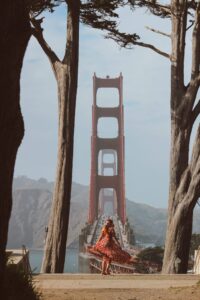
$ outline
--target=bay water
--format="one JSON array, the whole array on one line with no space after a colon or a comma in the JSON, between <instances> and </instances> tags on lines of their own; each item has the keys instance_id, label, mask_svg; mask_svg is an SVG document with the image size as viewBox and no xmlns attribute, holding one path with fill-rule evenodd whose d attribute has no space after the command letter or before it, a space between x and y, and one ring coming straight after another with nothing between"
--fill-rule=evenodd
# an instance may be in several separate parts
<instances>
[{"instance_id":1,"label":"bay water","mask_svg":"<svg viewBox=\"0 0 200 300\"><path fill-rule=\"evenodd\" d=\"M64 271L64 273L90 273L89 263L87 259L79 256L79 249L75 248L67 248L66 253ZM43 256L44 251L41 249L29 249L29 259L31 267L33 273L38 273L40 272Z\"/></svg>"}]
</instances>

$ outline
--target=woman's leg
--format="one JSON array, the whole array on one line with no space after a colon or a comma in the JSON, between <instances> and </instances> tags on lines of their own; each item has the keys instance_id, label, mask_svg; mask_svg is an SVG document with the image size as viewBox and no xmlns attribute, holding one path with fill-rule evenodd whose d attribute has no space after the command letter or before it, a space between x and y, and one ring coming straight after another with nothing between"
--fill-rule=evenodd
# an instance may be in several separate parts
<instances>
[{"instance_id":1,"label":"woman's leg","mask_svg":"<svg viewBox=\"0 0 200 300\"><path fill-rule=\"evenodd\" d=\"M110 274L110 272L109 268L111 263L111 259L107 259L106 261L106 265L105 270L106 274Z\"/></svg>"},{"instance_id":2,"label":"woman's leg","mask_svg":"<svg viewBox=\"0 0 200 300\"><path fill-rule=\"evenodd\" d=\"M103 257L102 262L102 272L101 273L105 275L106 273L106 259L107 258Z\"/></svg>"}]
</instances>

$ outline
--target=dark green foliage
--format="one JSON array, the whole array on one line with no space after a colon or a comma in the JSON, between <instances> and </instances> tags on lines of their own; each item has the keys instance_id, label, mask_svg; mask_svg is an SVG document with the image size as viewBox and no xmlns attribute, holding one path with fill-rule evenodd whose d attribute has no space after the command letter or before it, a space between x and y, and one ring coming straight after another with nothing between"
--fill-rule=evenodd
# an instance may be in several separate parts
<instances>
[{"instance_id":1,"label":"dark green foliage","mask_svg":"<svg viewBox=\"0 0 200 300\"><path fill-rule=\"evenodd\" d=\"M190 247L190 257L193 256L194 256L194 251L198 249L200 246L200 234L195 233L193 234L192 235Z\"/></svg>"},{"instance_id":2,"label":"dark green foliage","mask_svg":"<svg viewBox=\"0 0 200 300\"><path fill-rule=\"evenodd\" d=\"M118 18L118 15L115 10L124 5L123 2L125 1L117 0L108 1L100 0L95 0L93 1L82 1L81 6L81 21L85 24L91 26L95 28L104 29L112 29L116 27L117 23L115 18Z\"/></svg>"},{"instance_id":3,"label":"dark green foliage","mask_svg":"<svg viewBox=\"0 0 200 300\"><path fill-rule=\"evenodd\" d=\"M129 6L130 4L131 9L134 9L138 7L144 7L148 9L152 14L162 18L167 18L171 17L171 6L167 4L162 4L156 0L148 1L150 0L128 0Z\"/></svg>"},{"instance_id":4,"label":"dark green foliage","mask_svg":"<svg viewBox=\"0 0 200 300\"><path fill-rule=\"evenodd\" d=\"M27 274L26 274L21 270L17 270L11 263L10 265L6 267L4 286L3 287L0 294L2 300L38 300L42 299L40 293L35 289L33 281L31 275Z\"/></svg>"},{"instance_id":5,"label":"dark green foliage","mask_svg":"<svg viewBox=\"0 0 200 300\"><path fill-rule=\"evenodd\" d=\"M119 16L117 12L118 9L127 5L127 1L123 0L112 0L108 1L104 0L86 0L84 1L80 1L80 21L85 25L98 29L106 31L105 38L111 38L116 42L122 47L131 47L140 37L136 34L128 34L124 32L120 32L118 28L118 22ZM59 6L60 4L65 3L68 5L71 1L63 0L26 0L28 8L29 9L31 18L37 18L43 11L47 10L53 12L55 7Z\"/></svg>"},{"instance_id":6,"label":"dark green foliage","mask_svg":"<svg viewBox=\"0 0 200 300\"><path fill-rule=\"evenodd\" d=\"M82 1L81 8L81 14L80 18L82 23L89 26L102 30L106 30L107 34L106 33L105 38L111 38L116 42L122 47L128 47L132 46L139 37L137 34L129 34L119 31L118 26L118 20L119 16L116 10L127 5L127 1L121 0L113 0L109 1L103 0L91 0L89 1Z\"/></svg>"},{"instance_id":7,"label":"dark green foliage","mask_svg":"<svg viewBox=\"0 0 200 300\"><path fill-rule=\"evenodd\" d=\"M163 257L164 253L164 249L161 247L153 247L155 248L150 247L143 250L137 255L140 260L144 261L148 261L159 264L162 264Z\"/></svg>"},{"instance_id":8,"label":"dark green foliage","mask_svg":"<svg viewBox=\"0 0 200 300\"><path fill-rule=\"evenodd\" d=\"M53 11L54 13L54 8L58 6L63 2L66 2L63 0L26 0L27 2L27 7L30 12L31 17L36 17L40 15L43 11L47 10L52 13Z\"/></svg>"}]
</instances>

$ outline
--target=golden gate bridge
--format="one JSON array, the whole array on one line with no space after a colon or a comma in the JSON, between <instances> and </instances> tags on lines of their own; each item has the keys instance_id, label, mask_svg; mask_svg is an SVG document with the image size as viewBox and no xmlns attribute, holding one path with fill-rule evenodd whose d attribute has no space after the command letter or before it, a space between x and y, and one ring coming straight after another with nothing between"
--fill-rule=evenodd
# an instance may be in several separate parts
<instances>
[{"instance_id":1,"label":"golden gate bridge","mask_svg":"<svg viewBox=\"0 0 200 300\"><path fill-rule=\"evenodd\" d=\"M93 94L92 117L91 155L90 195L88 220L79 237L80 252L84 252L87 245L94 245L100 233L102 227L108 215L106 208L106 204L109 203L112 208L109 212L109 216L114 220L116 234L122 247L133 254L134 254L134 250L133 246L135 242L133 230L130 225L126 216L125 180L124 162L125 157L124 118L123 95L123 77L120 72L120 76L115 78L111 78L108 76L105 78L99 78L94 73L93 80ZM118 90L118 105L114 107L108 106L104 107L97 105L97 93L99 89L107 89L110 88L114 88ZM105 120L105 118L114 118L117 120L118 134L116 137L105 138L100 136L98 130L98 123L100 119ZM111 272L135 272L133 267L121 265L114 263L111 266ZM96 272L100 271L100 260L94 257L90 257L90 265L92 270Z\"/></svg>"}]
</instances>

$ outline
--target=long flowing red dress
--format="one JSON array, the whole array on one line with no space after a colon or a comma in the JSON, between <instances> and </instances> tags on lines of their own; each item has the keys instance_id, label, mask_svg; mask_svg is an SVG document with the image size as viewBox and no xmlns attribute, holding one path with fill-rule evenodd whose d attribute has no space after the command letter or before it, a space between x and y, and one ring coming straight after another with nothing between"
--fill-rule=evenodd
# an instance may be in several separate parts
<instances>
[{"instance_id":1,"label":"long flowing red dress","mask_svg":"<svg viewBox=\"0 0 200 300\"><path fill-rule=\"evenodd\" d=\"M111 227L107 229L104 225L101 234L102 234L102 238L94 245L90 247L88 247L88 252L95 255L96 256L109 260L110 262L113 261L123 264L124 263L130 263L131 255L122 249L120 245L115 241L115 233L114 228Z\"/></svg>"}]
</instances>

